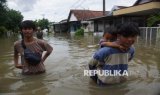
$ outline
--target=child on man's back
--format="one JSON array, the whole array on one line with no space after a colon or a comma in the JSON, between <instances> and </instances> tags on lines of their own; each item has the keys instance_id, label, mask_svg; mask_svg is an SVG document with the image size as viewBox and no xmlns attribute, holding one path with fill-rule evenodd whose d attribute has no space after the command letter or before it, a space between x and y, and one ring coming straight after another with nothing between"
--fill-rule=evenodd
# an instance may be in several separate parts
<instances>
[{"instance_id":1,"label":"child on man's back","mask_svg":"<svg viewBox=\"0 0 160 95\"><path fill-rule=\"evenodd\" d=\"M118 48L123 51L125 50L125 47L124 47L113 42L114 41L117 39L117 33L118 35L117 28L113 26L111 26L106 28L104 33L103 34L103 38L100 40L99 44L101 49L102 48L108 46L109 47Z\"/></svg>"}]
</instances>

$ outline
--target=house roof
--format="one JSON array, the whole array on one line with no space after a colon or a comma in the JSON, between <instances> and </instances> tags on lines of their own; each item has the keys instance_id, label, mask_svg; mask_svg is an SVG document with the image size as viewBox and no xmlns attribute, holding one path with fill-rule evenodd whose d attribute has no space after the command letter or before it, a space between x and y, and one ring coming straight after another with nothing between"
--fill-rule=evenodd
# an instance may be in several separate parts
<instances>
[{"instance_id":1,"label":"house roof","mask_svg":"<svg viewBox=\"0 0 160 95\"><path fill-rule=\"evenodd\" d=\"M138 0L132 5L134 6L146 3L153 2L160 2L160 0Z\"/></svg>"},{"instance_id":2,"label":"house roof","mask_svg":"<svg viewBox=\"0 0 160 95\"><path fill-rule=\"evenodd\" d=\"M125 8L118 10L114 11L113 13L114 17L116 15L131 15L134 16L132 15L141 16L139 15L143 16L146 15L144 16L154 14L159 12L160 10L160 0L137 0L135 4L134 5L127 8Z\"/></svg>"},{"instance_id":3,"label":"house roof","mask_svg":"<svg viewBox=\"0 0 160 95\"><path fill-rule=\"evenodd\" d=\"M67 21L67 19L64 19L59 22L61 23L66 23Z\"/></svg>"},{"instance_id":4,"label":"house roof","mask_svg":"<svg viewBox=\"0 0 160 95\"><path fill-rule=\"evenodd\" d=\"M52 24L55 25L63 24L67 23L67 19L64 19L59 22L56 22Z\"/></svg>"},{"instance_id":5,"label":"house roof","mask_svg":"<svg viewBox=\"0 0 160 95\"><path fill-rule=\"evenodd\" d=\"M116 5L116 10L112 12L114 13L112 15L108 15L104 16L91 19L89 20L97 20L102 19L103 21L103 18L113 19L120 16L133 16L131 17L136 16L134 17L139 16L148 16L152 14L155 14L160 12L160 0L148 0L148 3L147 0L144 0L147 2L142 2L142 0L137 0L135 4L138 4L133 6L128 7L124 8L126 7L119 9L118 10ZM115 10L115 7L114 8Z\"/></svg>"},{"instance_id":6,"label":"house roof","mask_svg":"<svg viewBox=\"0 0 160 95\"><path fill-rule=\"evenodd\" d=\"M115 6L119 9L127 8L127 6Z\"/></svg>"},{"instance_id":7,"label":"house roof","mask_svg":"<svg viewBox=\"0 0 160 95\"><path fill-rule=\"evenodd\" d=\"M92 18L99 17L103 16L103 11L99 11L85 10L71 10L69 14L68 19L69 20L71 16L71 14L75 14L74 15L77 19L78 21L85 20ZM107 10L106 14L108 12Z\"/></svg>"}]
</instances>

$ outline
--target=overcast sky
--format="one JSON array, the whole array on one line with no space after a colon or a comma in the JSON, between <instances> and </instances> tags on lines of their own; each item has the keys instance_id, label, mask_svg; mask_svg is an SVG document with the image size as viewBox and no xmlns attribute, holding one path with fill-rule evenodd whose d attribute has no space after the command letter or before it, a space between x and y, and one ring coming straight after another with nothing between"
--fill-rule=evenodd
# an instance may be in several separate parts
<instances>
[{"instance_id":1,"label":"overcast sky","mask_svg":"<svg viewBox=\"0 0 160 95\"><path fill-rule=\"evenodd\" d=\"M24 20L29 20L42 19L43 17L49 19L50 21L54 21L56 22L60 21L64 19L67 19L70 9L76 9L95 10L102 11L103 8L102 5L103 0L7 0L8 7L12 9L20 11L24 17ZM106 0L106 11L112 10L111 9L114 5L125 6L129 6L133 5L136 0Z\"/></svg>"}]
</instances>

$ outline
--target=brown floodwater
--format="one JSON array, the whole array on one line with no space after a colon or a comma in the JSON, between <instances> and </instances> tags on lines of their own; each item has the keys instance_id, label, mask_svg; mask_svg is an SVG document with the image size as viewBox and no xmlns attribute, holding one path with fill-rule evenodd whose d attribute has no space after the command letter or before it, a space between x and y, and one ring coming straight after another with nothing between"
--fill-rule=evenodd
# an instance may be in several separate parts
<instances>
[{"instance_id":1,"label":"brown floodwater","mask_svg":"<svg viewBox=\"0 0 160 95\"><path fill-rule=\"evenodd\" d=\"M46 72L45 74L27 76L21 75L21 70L15 68L13 64L13 47L14 41L15 41L21 38L19 36L3 37L0 38L0 95L29 95L33 94L38 95L160 95L160 40L158 39L155 41L146 41L140 38L138 39L134 46L136 50L134 59L130 62L129 67L130 74L127 82L113 85L109 85L104 87L101 87L97 85L86 76L84 76L84 70L88 69L88 63L94 53L97 49L97 44L102 35L100 34L86 34L82 37L77 37L72 34L51 34L44 37L44 38L54 49L52 54L48 58L45 62Z\"/></svg>"}]
</instances>

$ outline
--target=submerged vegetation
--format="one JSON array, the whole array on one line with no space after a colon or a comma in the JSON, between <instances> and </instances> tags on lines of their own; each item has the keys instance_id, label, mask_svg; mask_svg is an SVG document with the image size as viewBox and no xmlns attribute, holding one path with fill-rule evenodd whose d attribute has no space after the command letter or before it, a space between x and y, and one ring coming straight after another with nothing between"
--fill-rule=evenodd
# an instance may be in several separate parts
<instances>
[{"instance_id":1,"label":"submerged vegetation","mask_svg":"<svg viewBox=\"0 0 160 95\"><path fill-rule=\"evenodd\" d=\"M84 30L85 29L81 28L77 30L75 34L77 36L83 36L84 34Z\"/></svg>"}]
</instances>

